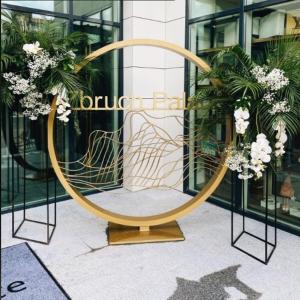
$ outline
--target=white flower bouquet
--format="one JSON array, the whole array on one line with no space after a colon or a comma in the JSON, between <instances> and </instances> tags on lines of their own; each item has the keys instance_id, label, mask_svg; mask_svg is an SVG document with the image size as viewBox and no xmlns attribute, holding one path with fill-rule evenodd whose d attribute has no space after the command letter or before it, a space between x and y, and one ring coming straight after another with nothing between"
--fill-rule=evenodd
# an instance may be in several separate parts
<instances>
[{"instance_id":1,"label":"white flower bouquet","mask_svg":"<svg viewBox=\"0 0 300 300\"><path fill-rule=\"evenodd\" d=\"M53 98L53 95L57 95L57 103L58 107L57 111L58 119L63 122L68 122L70 113L70 102L75 98L79 91L85 88L83 84L84 80L88 81L91 75L85 70L83 75L75 73L76 56L74 51L80 47L86 48L88 41L86 33L74 32L65 36L62 36L60 27L54 22L50 21L46 21L40 24L32 26L24 26L22 18L17 13L11 12L2 12L3 17L2 24L1 59L1 69L3 78L2 82L1 99L2 103L14 109L19 106L23 109L23 114L31 120L35 120L40 116L48 115L51 110L50 103Z\"/></svg>"},{"instance_id":2,"label":"white flower bouquet","mask_svg":"<svg viewBox=\"0 0 300 300\"><path fill-rule=\"evenodd\" d=\"M214 111L220 111L219 115L233 115L235 133L232 145L226 149L227 153L226 165L233 171L237 172L240 179L261 178L265 169L274 161L284 155L289 135L297 134L300 130L300 41L287 39L270 44L266 51L266 59L264 64L260 64L249 57L238 45L219 53L214 57L212 70L201 75L199 80L208 79L212 81L217 79L221 84L208 86L200 85L191 102L191 108L202 109L206 107Z\"/></svg>"},{"instance_id":3,"label":"white flower bouquet","mask_svg":"<svg viewBox=\"0 0 300 300\"><path fill-rule=\"evenodd\" d=\"M254 142L253 140L250 144L244 143L243 135L247 134L247 129L249 125L249 120L250 116L249 109L253 100L251 97L245 97L241 100L237 99L235 103L234 117L235 121L235 132L242 137L239 141L238 146L228 150L229 155L226 161L227 166L232 170L238 172L238 178L243 179L248 179L253 177L258 178L262 177L266 164L271 161L272 149L266 135L263 133L258 133ZM280 116L281 114L290 112L290 108L287 99L281 99L280 95L280 91L289 84L289 79L285 77L283 70L273 69L268 73L268 66L255 66L250 72L256 81L265 89L265 93L262 98L262 103L265 102L270 107L268 111L270 114L278 117L273 125L273 129L277 131L274 155L277 157L281 156L285 153L284 146L287 140L286 125L284 121ZM259 132L259 128L256 130Z\"/></svg>"},{"instance_id":4,"label":"white flower bouquet","mask_svg":"<svg viewBox=\"0 0 300 300\"><path fill-rule=\"evenodd\" d=\"M21 96L20 103L23 109L24 109L23 114L32 120L36 120L39 115L47 115L51 110L46 94L58 95L59 108L57 112L60 120L64 122L69 121L68 116L71 112L68 108L70 107L69 100L66 89L62 84L58 84L49 90L42 90L39 86L39 82L47 79L43 77L47 71L55 68L59 68L60 65L64 66L66 64L69 66L70 70L74 70L74 60L76 56L72 50L68 51L56 51L54 55L52 55L46 50L40 47L40 44L37 40L35 43L22 45L25 53L24 60L26 63L26 69L21 71L27 75L27 78L23 75L12 72L4 73L3 77L9 84L8 88L13 94Z\"/></svg>"}]
</instances>

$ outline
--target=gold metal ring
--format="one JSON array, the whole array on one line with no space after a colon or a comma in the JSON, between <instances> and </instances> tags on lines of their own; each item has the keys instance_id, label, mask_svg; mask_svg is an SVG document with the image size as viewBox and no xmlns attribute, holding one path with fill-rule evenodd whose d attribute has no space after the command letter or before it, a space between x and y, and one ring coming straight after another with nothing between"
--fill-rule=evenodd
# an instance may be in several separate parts
<instances>
[{"instance_id":1,"label":"gold metal ring","mask_svg":"<svg viewBox=\"0 0 300 300\"><path fill-rule=\"evenodd\" d=\"M74 188L70 186L60 169L54 145L54 123L56 111L56 96L52 103L52 110L48 118L48 144L49 154L53 168L58 178L62 185L72 198L76 200L81 205L96 215L110 222L123 225L141 227L146 227L163 224L176 220L185 215L209 198L219 185L226 173L227 168L224 164L225 156L223 157L219 166L214 175L200 192L190 200L184 204L176 208L161 214L140 217L136 216L129 216L116 213L110 211L102 208L94 203L84 196ZM131 39L113 43L97 50L88 55L81 64L78 65L76 70L77 72L86 64L91 61L112 50L119 49L131 46L148 46L157 47L169 50L178 54L190 61L203 71L209 71L210 67L201 59L188 50L174 44L165 41L149 39ZM229 144L231 140L231 120L228 116L226 119L226 139L225 143ZM212 83L217 85L217 82Z\"/></svg>"}]
</instances>

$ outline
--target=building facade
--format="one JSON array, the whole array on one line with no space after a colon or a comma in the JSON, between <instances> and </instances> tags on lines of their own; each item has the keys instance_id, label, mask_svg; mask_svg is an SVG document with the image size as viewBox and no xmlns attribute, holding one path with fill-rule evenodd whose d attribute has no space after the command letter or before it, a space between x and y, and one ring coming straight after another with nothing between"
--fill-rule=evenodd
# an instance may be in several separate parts
<instances>
[{"instance_id":1,"label":"building facade","mask_svg":"<svg viewBox=\"0 0 300 300\"><path fill-rule=\"evenodd\" d=\"M164 40L189 49L209 63L211 58L220 50L238 44L245 49L248 54L254 57L260 56L268 43L287 34L300 36L300 1L268 0L264 1L244 0L194 0L150 1L5 1L1 5L1 9L14 14L29 26L38 27L43 22L54 21L61 30L61 36L74 31L87 32L89 39L89 46L79 50L83 55L118 40L136 38L143 38ZM33 124L24 119L18 111L5 110L2 115L1 156L1 168L2 212L9 211L12 203L12 197L21 205L25 200L28 206L42 204L56 194L60 200L68 198L52 172L45 145L46 127L45 119ZM94 67L101 70L97 82L93 82L96 95L142 95L150 101L153 100L153 91L163 91L169 95L193 95L197 85L197 68L169 51L150 47L135 47L119 51L114 51L93 62ZM257 181L241 182L228 172L219 188L210 200L219 205L229 208L232 195L239 204L242 190L245 192L248 215L260 220L264 208L263 195L267 184L272 187L269 197L278 196L279 202L284 201L280 195L280 187L286 178L290 176L296 199L289 200L289 213L283 212L280 207L276 208L281 228L300 234L300 135L289 139L286 156L278 163L277 185L272 174ZM113 111L109 116L99 113L87 115L81 114L67 126L58 126L56 134L57 138L57 149L66 160L73 161L82 156L90 132L95 128L111 131L122 126L125 116ZM197 145L193 145L189 154L180 150L177 155L188 161L189 169L185 177L180 170L174 176L183 176L185 180L178 189L191 194L197 193L209 178L209 174L197 169L198 162L193 152ZM195 130L194 125L201 116L191 112L185 125L188 134L192 137ZM183 130L179 125L164 121L160 125L175 136ZM224 140L224 131L221 124L215 124L214 131L220 140ZM118 185L118 174L111 174L111 188ZM134 191L134 181L126 181L123 186ZM83 188L83 192L92 194L93 190ZM124 169L124 173L133 171ZM126 123L124 131L126 136Z\"/></svg>"}]
</instances>

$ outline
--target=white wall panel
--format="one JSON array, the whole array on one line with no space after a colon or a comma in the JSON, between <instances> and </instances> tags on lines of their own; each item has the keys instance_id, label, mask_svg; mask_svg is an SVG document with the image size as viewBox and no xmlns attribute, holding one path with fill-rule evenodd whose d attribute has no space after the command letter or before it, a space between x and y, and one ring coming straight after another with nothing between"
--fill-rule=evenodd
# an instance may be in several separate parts
<instances>
[{"instance_id":1,"label":"white wall panel","mask_svg":"<svg viewBox=\"0 0 300 300\"><path fill-rule=\"evenodd\" d=\"M124 50L124 95L131 96L137 96L148 98L147 102L151 107L153 92L164 92L169 96L178 96L182 97L184 90L184 59L176 54L157 48L139 46ZM124 1L124 39L135 38L144 38L164 40L184 47L185 39L185 0L176 0L174 1ZM182 166L183 150L181 146L176 151L165 157L160 163L165 173L155 175L164 177L171 170L173 170L172 174L165 179L165 184L170 185L174 184L178 181L182 181ZM175 119L169 116L175 115L182 116L182 111L161 111L150 113L166 117L161 120L153 118L153 122L164 129L173 138L183 135L183 127ZM134 119L130 125L126 117L124 138L129 136L132 124L137 130L141 125L140 119ZM132 179L129 175L133 173L138 176L139 170L143 169L143 164L138 164L134 167L125 167L124 174L128 177ZM125 180L124 185L127 189L138 190L137 183L133 180ZM182 184L178 184L177 189L182 190Z\"/></svg>"}]
</instances>

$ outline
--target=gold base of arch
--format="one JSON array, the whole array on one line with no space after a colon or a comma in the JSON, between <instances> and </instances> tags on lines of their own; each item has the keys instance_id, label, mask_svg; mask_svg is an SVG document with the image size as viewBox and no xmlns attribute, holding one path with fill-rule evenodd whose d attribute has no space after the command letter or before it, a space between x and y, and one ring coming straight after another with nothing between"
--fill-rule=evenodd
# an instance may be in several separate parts
<instances>
[{"instance_id":1,"label":"gold base of arch","mask_svg":"<svg viewBox=\"0 0 300 300\"><path fill-rule=\"evenodd\" d=\"M151 227L139 227L125 226L113 223L108 223L108 244L111 245L133 244L142 243L164 242L177 241L181 241L185 240L184 236L177 222L173 220L172 222Z\"/></svg>"},{"instance_id":2,"label":"gold base of arch","mask_svg":"<svg viewBox=\"0 0 300 300\"><path fill-rule=\"evenodd\" d=\"M56 110L56 97L54 97L52 104L52 110L48 118L48 146L50 159L54 170L59 180L70 196L82 206L97 216L101 217L109 222L108 235L110 243L115 244L162 241L181 240L185 239L176 221L179 218L187 214L209 198L219 185L226 173L227 167L224 165L225 155L222 159L220 164L215 173L203 189L199 193L186 203L176 208L161 214L140 217L123 215L109 211L95 204L70 185L64 175L59 165L54 145L54 125ZM146 39L132 39L113 43L97 50L92 53L85 58L82 63L77 66L76 71L79 72L82 67L89 62L112 50L119 49L131 46L149 46L161 48L171 51L180 55L196 65L200 69L204 71L209 71L210 67L201 59L188 50L174 44L160 40ZM226 146L231 142L231 118L227 116L226 125ZM133 232L135 232L133 240L132 238L130 243L128 237ZM163 232L160 239L155 232ZM213 84L220 84L216 80ZM131 231L128 227L132 227Z\"/></svg>"}]
</instances>

